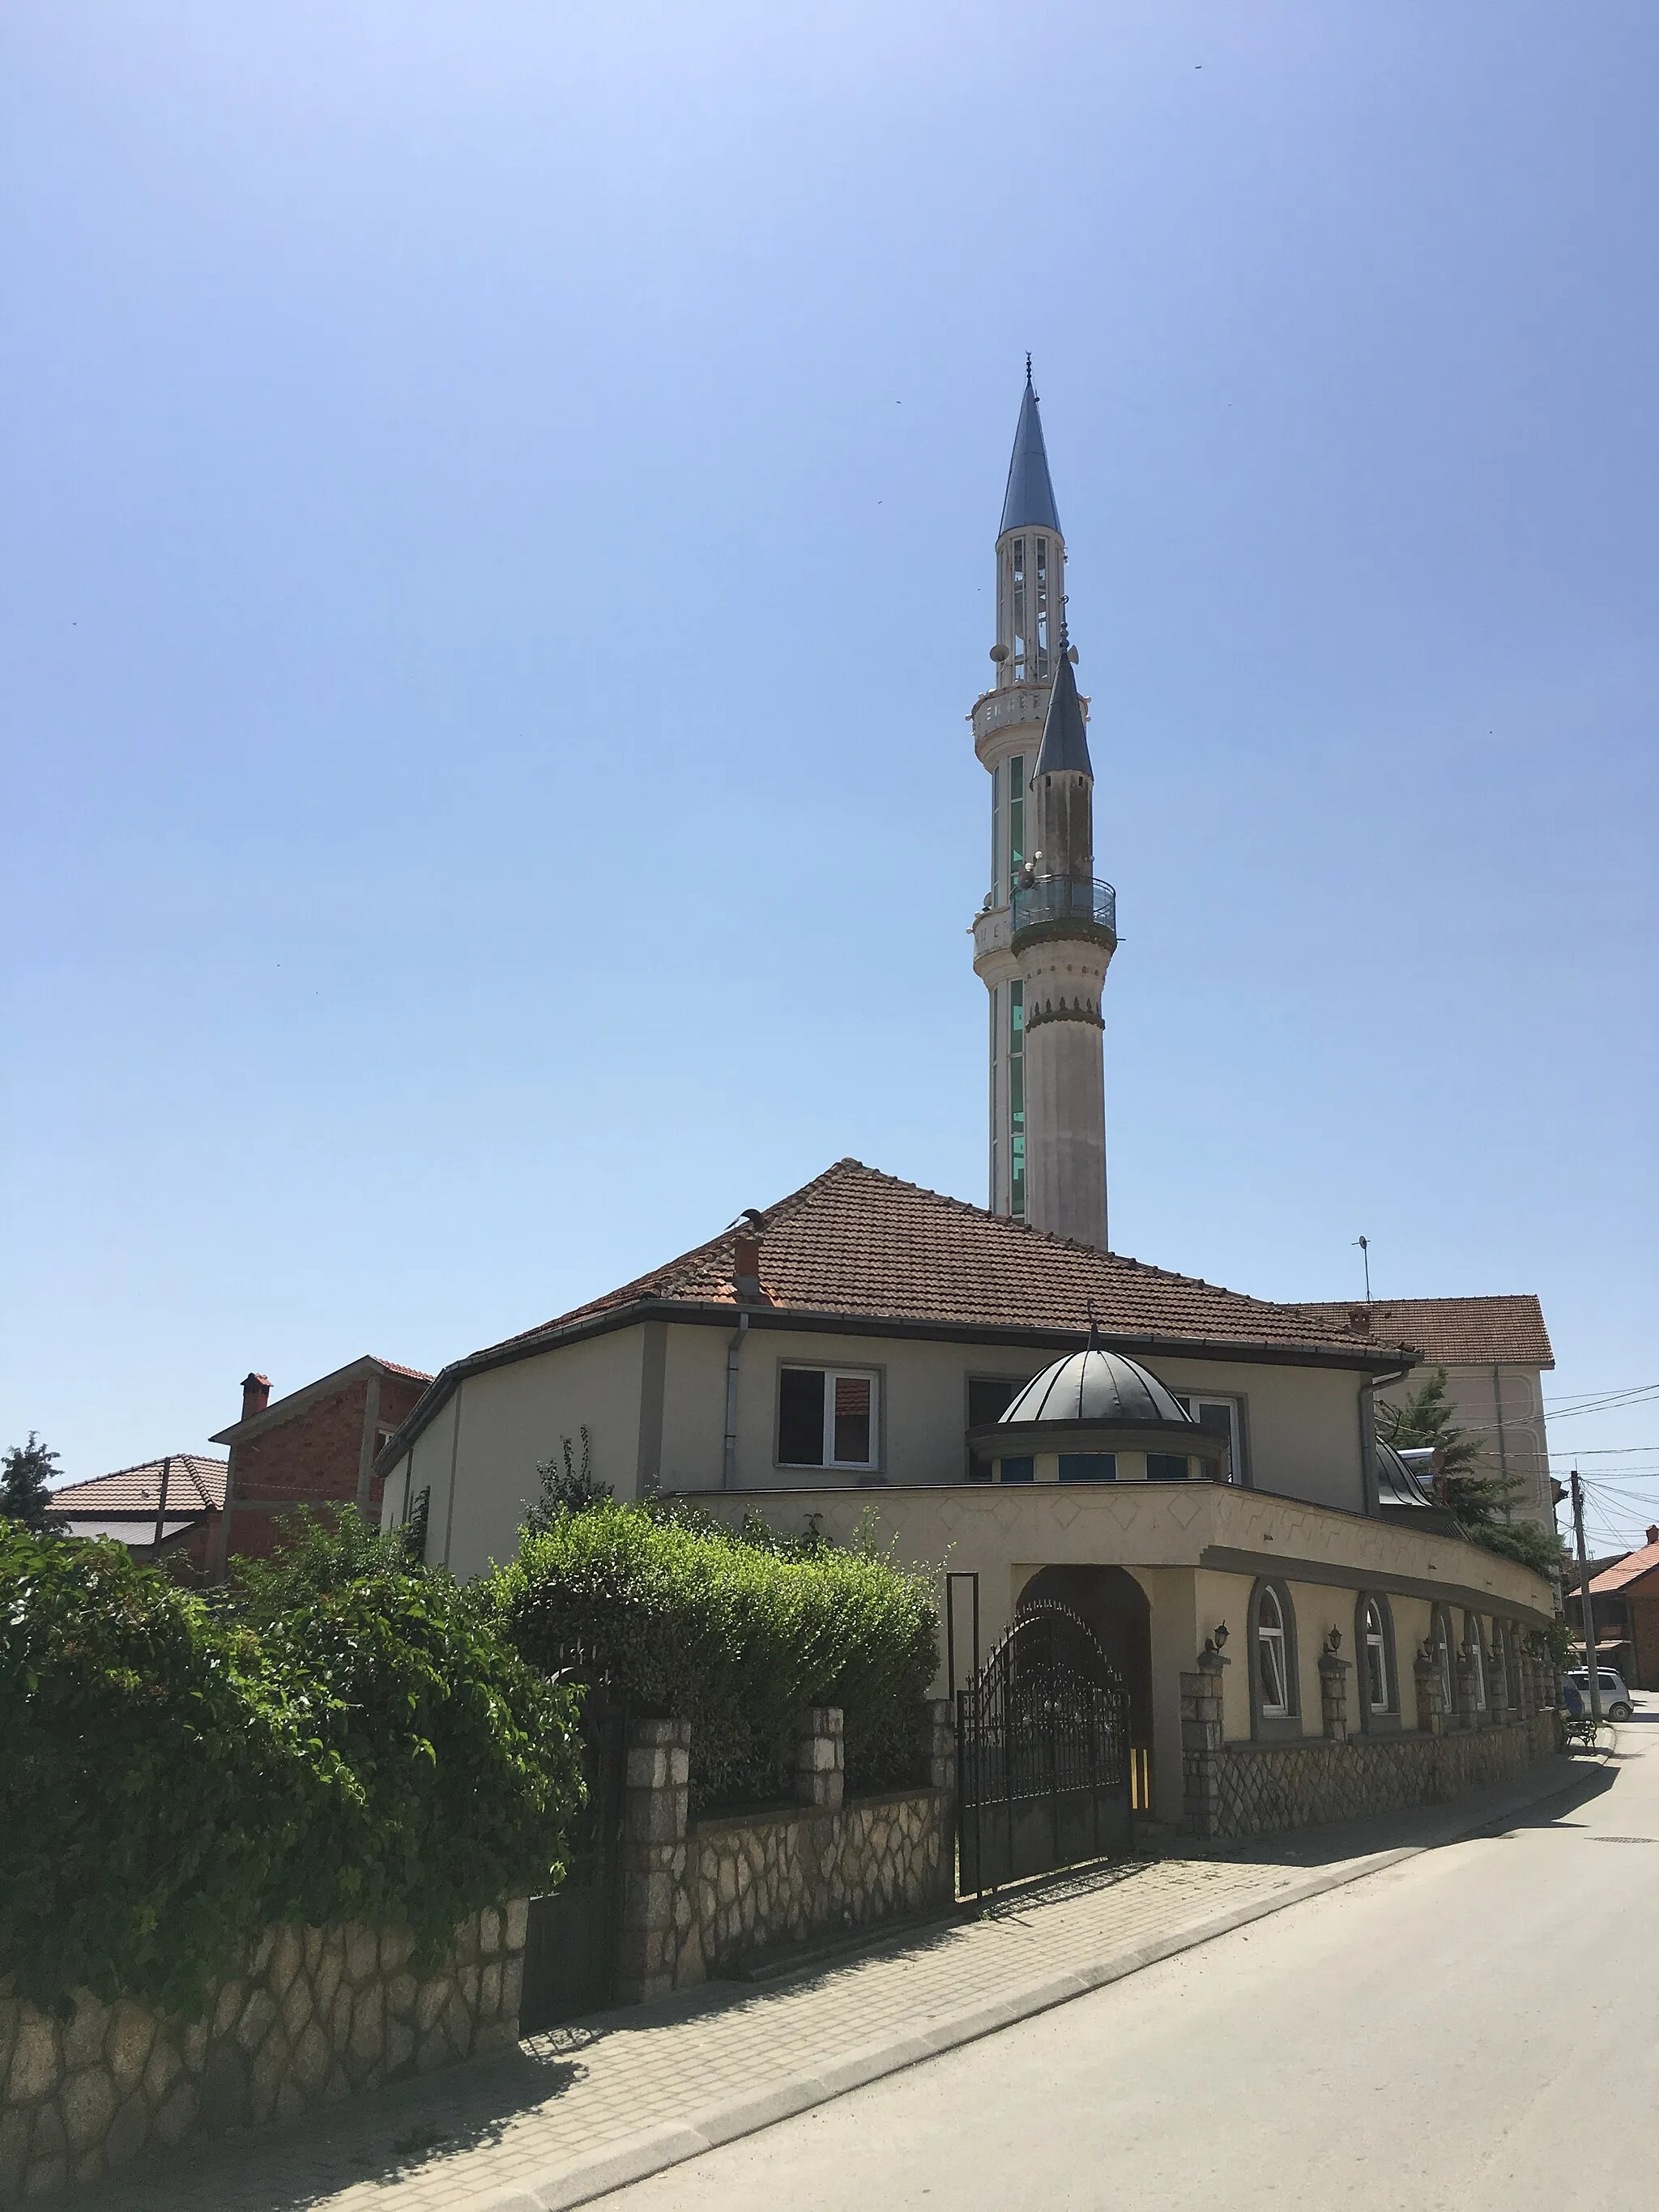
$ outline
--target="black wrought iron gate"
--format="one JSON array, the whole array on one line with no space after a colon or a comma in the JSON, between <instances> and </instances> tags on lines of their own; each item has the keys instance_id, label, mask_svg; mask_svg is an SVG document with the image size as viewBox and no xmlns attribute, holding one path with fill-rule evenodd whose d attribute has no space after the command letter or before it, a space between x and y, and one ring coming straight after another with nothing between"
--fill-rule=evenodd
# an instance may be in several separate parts
<instances>
[{"instance_id":1,"label":"black wrought iron gate","mask_svg":"<svg viewBox=\"0 0 1659 2212\"><path fill-rule=\"evenodd\" d=\"M963 1894L981 1894L1002 1883L1126 1850L1130 1838L1130 1754L1126 1687L1083 1620L1057 1602L1040 1602L1024 1613L957 1696L959 1881Z\"/></svg>"},{"instance_id":2,"label":"black wrought iron gate","mask_svg":"<svg viewBox=\"0 0 1659 2212\"><path fill-rule=\"evenodd\" d=\"M567 1877L559 1890L530 1902L520 2033L530 2034L609 2004L613 2000L620 1910L620 1857L626 1746L625 1710L598 1686L583 1699L583 1763L588 1797L572 1838Z\"/></svg>"}]
</instances>

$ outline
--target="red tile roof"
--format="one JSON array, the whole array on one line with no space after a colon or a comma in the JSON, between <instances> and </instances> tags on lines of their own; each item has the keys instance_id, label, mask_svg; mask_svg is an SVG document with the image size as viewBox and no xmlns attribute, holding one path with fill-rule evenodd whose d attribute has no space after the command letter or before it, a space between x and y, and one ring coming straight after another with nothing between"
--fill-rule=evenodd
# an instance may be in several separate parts
<instances>
[{"instance_id":1,"label":"red tile roof","mask_svg":"<svg viewBox=\"0 0 1659 2212\"><path fill-rule=\"evenodd\" d=\"M55 1514L88 1515L155 1510L158 1504L163 1462L158 1459L85 1480L64 1485L52 1492L49 1509ZM227 1462L198 1455L172 1454L167 1479L167 1511L170 1517L223 1506Z\"/></svg>"},{"instance_id":2,"label":"red tile roof","mask_svg":"<svg viewBox=\"0 0 1659 2212\"><path fill-rule=\"evenodd\" d=\"M1659 1569L1659 1541L1650 1541L1593 1577L1590 1583L1591 1595L1615 1592L1644 1576Z\"/></svg>"},{"instance_id":3,"label":"red tile roof","mask_svg":"<svg viewBox=\"0 0 1659 2212\"><path fill-rule=\"evenodd\" d=\"M1103 1336L1382 1353L1389 1350L1387 1331L1360 1337L1327 1310L1261 1300L1048 1233L900 1180L845 1158L769 1209L761 1238L760 1280L763 1303L774 1310L855 1316L902 1323L1084 1333L1095 1318ZM739 1225L620 1288L490 1349L496 1352L645 1300L696 1305L738 1305L732 1274L736 1237L754 1233Z\"/></svg>"},{"instance_id":4,"label":"red tile roof","mask_svg":"<svg viewBox=\"0 0 1659 2212\"><path fill-rule=\"evenodd\" d=\"M1428 1364L1451 1365L1504 1364L1550 1370L1555 1363L1538 1297L1533 1294L1504 1295L1376 1301L1370 1308L1372 1328L1383 1340L1407 1342L1421 1352ZM1303 1310L1334 1321L1364 1310L1350 1303L1311 1304Z\"/></svg>"},{"instance_id":5,"label":"red tile roof","mask_svg":"<svg viewBox=\"0 0 1659 2212\"><path fill-rule=\"evenodd\" d=\"M369 1355L374 1359L377 1365L389 1372L425 1382L429 1382L434 1378L429 1373L382 1358L375 1355Z\"/></svg>"}]
</instances>

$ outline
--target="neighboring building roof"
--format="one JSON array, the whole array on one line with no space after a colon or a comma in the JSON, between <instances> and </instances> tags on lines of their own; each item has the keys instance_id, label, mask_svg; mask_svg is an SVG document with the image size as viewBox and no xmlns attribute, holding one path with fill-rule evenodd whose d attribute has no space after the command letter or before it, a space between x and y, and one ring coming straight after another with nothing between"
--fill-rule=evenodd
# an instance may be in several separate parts
<instances>
[{"instance_id":1,"label":"neighboring building roof","mask_svg":"<svg viewBox=\"0 0 1659 2212\"><path fill-rule=\"evenodd\" d=\"M740 1300L735 1280L735 1244L757 1232L743 1222L667 1264L559 1317L447 1366L381 1457L387 1462L429 1420L460 1377L649 1314L722 1322L742 1309L773 1325L806 1327L824 1321L862 1332L1045 1343L1087 1334L1092 1321L1117 1349L1195 1352L1381 1370L1411 1364L1410 1352L1354 1333L1321 1313L1252 1297L1049 1233L892 1177L848 1158L770 1207L759 1236L759 1298Z\"/></svg>"},{"instance_id":2,"label":"neighboring building roof","mask_svg":"<svg viewBox=\"0 0 1659 2212\"><path fill-rule=\"evenodd\" d=\"M53 1514L76 1516L148 1512L153 1515L159 1502L163 1462L160 1458L98 1477L60 1486L52 1492L48 1508ZM167 1466L167 1516L221 1508L223 1504L227 1462L198 1455L173 1454Z\"/></svg>"},{"instance_id":3,"label":"neighboring building roof","mask_svg":"<svg viewBox=\"0 0 1659 2212\"><path fill-rule=\"evenodd\" d=\"M313 1381L266 1406L261 1412L232 1424L210 1438L215 1443L229 1443L255 1435L290 1419L317 1400L374 1372L428 1383L434 1378L425 1372L369 1355L362 1355L340 1369Z\"/></svg>"},{"instance_id":4,"label":"neighboring building roof","mask_svg":"<svg viewBox=\"0 0 1659 2212\"><path fill-rule=\"evenodd\" d=\"M1591 1596L1615 1592L1648 1574L1659 1570L1659 1540L1650 1532L1650 1540L1593 1577L1589 1584Z\"/></svg>"},{"instance_id":5,"label":"neighboring building roof","mask_svg":"<svg viewBox=\"0 0 1659 2212\"><path fill-rule=\"evenodd\" d=\"M1041 744L1032 775L1064 771L1079 772L1092 777L1092 768L1087 742L1085 720L1069 651L1062 645L1048 702Z\"/></svg>"},{"instance_id":6,"label":"neighboring building roof","mask_svg":"<svg viewBox=\"0 0 1659 2212\"><path fill-rule=\"evenodd\" d=\"M1038 407L1029 370L1018 422L999 534L1022 526L1047 527L1060 534L1060 526Z\"/></svg>"},{"instance_id":7,"label":"neighboring building roof","mask_svg":"<svg viewBox=\"0 0 1659 2212\"><path fill-rule=\"evenodd\" d=\"M1369 1309L1373 1330L1382 1340L1406 1341L1419 1351L1429 1365L1513 1364L1550 1370L1555 1363L1538 1297L1521 1294L1374 1301ZM1367 1310L1351 1302L1324 1302L1307 1304L1303 1310L1333 1321Z\"/></svg>"}]
</instances>

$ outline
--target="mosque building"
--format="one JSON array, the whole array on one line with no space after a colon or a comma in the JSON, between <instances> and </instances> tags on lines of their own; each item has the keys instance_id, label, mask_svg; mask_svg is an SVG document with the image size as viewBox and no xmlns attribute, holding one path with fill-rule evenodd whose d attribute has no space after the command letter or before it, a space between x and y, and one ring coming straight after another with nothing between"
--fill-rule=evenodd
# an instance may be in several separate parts
<instances>
[{"instance_id":1,"label":"mosque building","mask_svg":"<svg viewBox=\"0 0 1659 2212\"><path fill-rule=\"evenodd\" d=\"M1096 872L1091 751L1065 601L1066 547L1029 366L996 544L994 679L971 709L974 748L990 780L990 887L975 926L974 963L988 990L988 1203L981 1208L847 1160L633 1282L442 1368L377 1457L384 1522L422 1527L426 1559L468 1577L512 1554L540 1463L585 1430L595 1478L620 1498L681 1492L715 1511L852 1541L872 1512L905 1558L943 1566L947 1607L969 1603L987 1649L1035 1605L1060 1605L1085 1623L1125 1686L1140 1811L1204 1835L1237 1835L1423 1800L1517 1771L1548 1745L1538 1631L1553 1618L1553 1593L1540 1577L1471 1542L1375 1435L1373 1395L1409 1377L1419 1352L1368 1307L1296 1306L1255 1297L1118 1255L1109 1247L1102 1006L1117 933L1114 891ZM973 1645L951 1613L954 1671L936 1692L962 1689Z\"/></svg>"}]
</instances>

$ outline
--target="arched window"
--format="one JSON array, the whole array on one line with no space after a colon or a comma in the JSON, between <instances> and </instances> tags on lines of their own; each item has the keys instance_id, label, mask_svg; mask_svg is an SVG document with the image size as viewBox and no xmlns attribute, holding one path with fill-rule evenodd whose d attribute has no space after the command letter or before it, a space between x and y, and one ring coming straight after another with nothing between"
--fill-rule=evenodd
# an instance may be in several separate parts
<instances>
[{"instance_id":1,"label":"arched window","mask_svg":"<svg viewBox=\"0 0 1659 2212\"><path fill-rule=\"evenodd\" d=\"M1479 1616L1472 1613L1465 1615L1465 1645L1470 1710L1473 1716L1484 1716L1487 1708L1486 1667L1483 1637Z\"/></svg>"},{"instance_id":2,"label":"arched window","mask_svg":"<svg viewBox=\"0 0 1659 2212\"><path fill-rule=\"evenodd\" d=\"M1262 1591L1256 1633L1261 1711L1266 1718L1285 1718L1290 1715L1288 1654L1283 1608L1277 1593L1269 1585Z\"/></svg>"},{"instance_id":3,"label":"arched window","mask_svg":"<svg viewBox=\"0 0 1659 2212\"><path fill-rule=\"evenodd\" d=\"M1374 1715L1387 1714L1391 1709L1391 1687L1387 1638L1382 1609L1373 1597L1364 1601L1362 1619L1363 1635L1362 1662L1367 1711Z\"/></svg>"},{"instance_id":4,"label":"arched window","mask_svg":"<svg viewBox=\"0 0 1659 2212\"><path fill-rule=\"evenodd\" d=\"M1443 1607L1437 1605L1433 1613L1431 1641L1433 1661L1441 1687L1443 1713L1449 1720L1459 1710L1453 1663L1449 1619Z\"/></svg>"}]
</instances>

